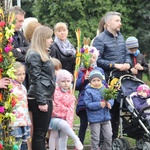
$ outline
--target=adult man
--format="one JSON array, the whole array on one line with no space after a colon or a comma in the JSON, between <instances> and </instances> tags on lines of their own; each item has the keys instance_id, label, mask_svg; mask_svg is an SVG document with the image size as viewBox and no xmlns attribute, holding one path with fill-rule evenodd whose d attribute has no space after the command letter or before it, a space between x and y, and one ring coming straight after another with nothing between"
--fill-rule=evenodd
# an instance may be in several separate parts
<instances>
[{"instance_id":1,"label":"adult man","mask_svg":"<svg viewBox=\"0 0 150 150\"><path fill-rule=\"evenodd\" d=\"M20 31L21 28L23 24L24 20L25 13L20 7L16 6L13 7L8 11L14 13L15 17L15 30L13 38L13 42L14 50L13 48L12 52L14 56L15 58L16 56L16 61L22 62L24 65L25 61L25 56L27 51L29 47L29 43L25 38L22 31ZM26 74L26 80L25 78L24 84L28 90L28 77Z\"/></svg>"},{"instance_id":2,"label":"adult man","mask_svg":"<svg viewBox=\"0 0 150 150\"><path fill-rule=\"evenodd\" d=\"M11 8L10 11L10 12L14 13L15 17L15 32L13 37L13 41L14 49L13 48L12 52L14 55L15 58L16 56L16 60L21 62L25 62L25 55L29 47L29 44L25 38L23 34L20 30L20 28L21 28L24 21L25 12L19 7L17 6L15 6Z\"/></svg>"},{"instance_id":3,"label":"adult man","mask_svg":"<svg viewBox=\"0 0 150 150\"><path fill-rule=\"evenodd\" d=\"M126 71L130 68L131 60L129 55L126 55L127 51L125 45L125 43L124 38L120 32L121 24L122 26L121 19L121 14L117 12L108 12L105 16L105 27L107 28L94 39L93 46L97 48L100 52L99 59L98 57L97 64L98 66L104 69L106 78L108 80L110 73L113 69L118 69L118 71L117 75ZM111 111L112 118L111 123L112 123L113 135L113 139L117 137L118 133L119 119L119 104L116 100L115 103Z\"/></svg>"}]
</instances>

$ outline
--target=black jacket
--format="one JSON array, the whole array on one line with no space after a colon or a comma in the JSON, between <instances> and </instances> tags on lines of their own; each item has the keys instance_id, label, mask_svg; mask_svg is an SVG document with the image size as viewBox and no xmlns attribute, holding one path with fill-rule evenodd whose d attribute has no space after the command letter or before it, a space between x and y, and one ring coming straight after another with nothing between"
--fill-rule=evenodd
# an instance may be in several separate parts
<instances>
[{"instance_id":1,"label":"black jacket","mask_svg":"<svg viewBox=\"0 0 150 150\"><path fill-rule=\"evenodd\" d=\"M51 61L42 62L40 55L36 52L32 50L27 54L25 63L26 65L27 70L31 80L31 84L28 91L28 96L36 99L38 103L38 104L42 105L46 104L47 99L48 100L52 100L55 88L55 73L54 68Z\"/></svg>"},{"instance_id":2,"label":"black jacket","mask_svg":"<svg viewBox=\"0 0 150 150\"><path fill-rule=\"evenodd\" d=\"M13 42L14 50L13 48L12 52L14 56L15 58L16 56L16 60L20 62L25 62L25 56L30 44L29 43L25 38L22 32L20 31L16 31L14 34L13 38ZM18 48L22 51L20 52L17 50L15 49Z\"/></svg>"},{"instance_id":3,"label":"black jacket","mask_svg":"<svg viewBox=\"0 0 150 150\"><path fill-rule=\"evenodd\" d=\"M75 67L75 56L71 55L68 56L63 54L60 50L56 43L55 42L51 45L50 50L50 56L55 58L59 59L60 63L61 61L62 67L62 68L67 70L73 74Z\"/></svg>"},{"instance_id":4,"label":"black jacket","mask_svg":"<svg viewBox=\"0 0 150 150\"><path fill-rule=\"evenodd\" d=\"M136 59L136 63L139 63L143 68L143 70L138 70L138 74L135 76L138 78L141 80L142 80L142 77L143 73L148 73L148 63L147 63L145 58L143 54L141 53L140 52L135 58L134 56L134 55L129 53L131 57L132 63L132 67L131 67L132 69L135 65L134 62L134 58Z\"/></svg>"}]
</instances>

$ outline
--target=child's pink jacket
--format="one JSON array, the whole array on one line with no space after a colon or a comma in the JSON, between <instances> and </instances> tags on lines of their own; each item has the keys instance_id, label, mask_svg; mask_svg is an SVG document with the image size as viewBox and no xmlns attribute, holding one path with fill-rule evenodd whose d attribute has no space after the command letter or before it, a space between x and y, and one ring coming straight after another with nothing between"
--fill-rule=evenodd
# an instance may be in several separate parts
<instances>
[{"instance_id":1,"label":"child's pink jacket","mask_svg":"<svg viewBox=\"0 0 150 150\"><path fill-rule=\"evenodd\" d=\"M60 118L66 120L70 126L71 128L73 125L74 115L74 111L75 103L76 99L75 96L70 93L70 91L64 92L57 86L55 90L54 97L54 101L53 105L54 103L53 107L54 106L53 110L52 117Z\"/></svg>"}]
</instances>

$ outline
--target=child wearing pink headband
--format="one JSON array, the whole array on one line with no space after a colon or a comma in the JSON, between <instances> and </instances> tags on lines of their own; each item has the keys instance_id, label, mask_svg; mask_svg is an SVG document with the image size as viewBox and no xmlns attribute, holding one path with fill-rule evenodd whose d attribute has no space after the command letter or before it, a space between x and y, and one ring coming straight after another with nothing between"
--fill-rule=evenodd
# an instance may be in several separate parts
<instances>
[{"instance_id":1,"label":"child wearing pink headband","mask_svg":"<svg viewBox=\"0 0 150 150\"><path fill-rule=\"evenodd\" d=\"M148 85L144 84L143 84L139 86L138 85L137 91L137 95L134 95L132 98L135 108L140 112L143 108L149 105L150 105L150 89ZM148 110L144 111L143 115L142 113L143 117L145 117L148 121L149 125L150 125L150 121L148 116L150 115L149 109L146 109Z\"/></svg>"}]
</instances>

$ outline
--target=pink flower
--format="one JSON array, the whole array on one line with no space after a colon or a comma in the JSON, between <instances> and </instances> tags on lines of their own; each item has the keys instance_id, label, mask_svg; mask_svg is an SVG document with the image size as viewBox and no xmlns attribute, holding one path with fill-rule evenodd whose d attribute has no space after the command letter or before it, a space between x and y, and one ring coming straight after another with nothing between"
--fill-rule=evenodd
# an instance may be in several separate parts
<instances>
[{"instance_id":1,"label":"pink flower","mask_svg":"<svg viewBox=\"0 0 150 150\"><path fill-rule=\"evenodd\" d=\"M7 53L13 49L12 45L9 43L8 44L4 49L6 53Z\"/></svg>"},{"instance_id":2,"label":"pink flower","mask_svg":"<svg viewBox=\"0 0 150 150\"><path fill-rule=\"evenodd\" d=\"M4 106L0 106L0 113L4 113Z\"/></svg>"},{"instance_id":3,"label":"pink flower","mask_svg":"<svg viewBox=\"0 0 150 150\"><path fill-rule=\"evenodd\" d=\"M0 22L0 27L6 26L4 25L7 24L3 21Z\"/></svg>"},{"instance_id":4,"label":"pink flower","mask_svg":"<svg viewBox=\"0 0 150 150\"><path fill-rule=\"evenodd\" d=\"M11 36L8 40L9 43L12 43L13 42L13 38Z\"/></svg>"}]
</instances>

